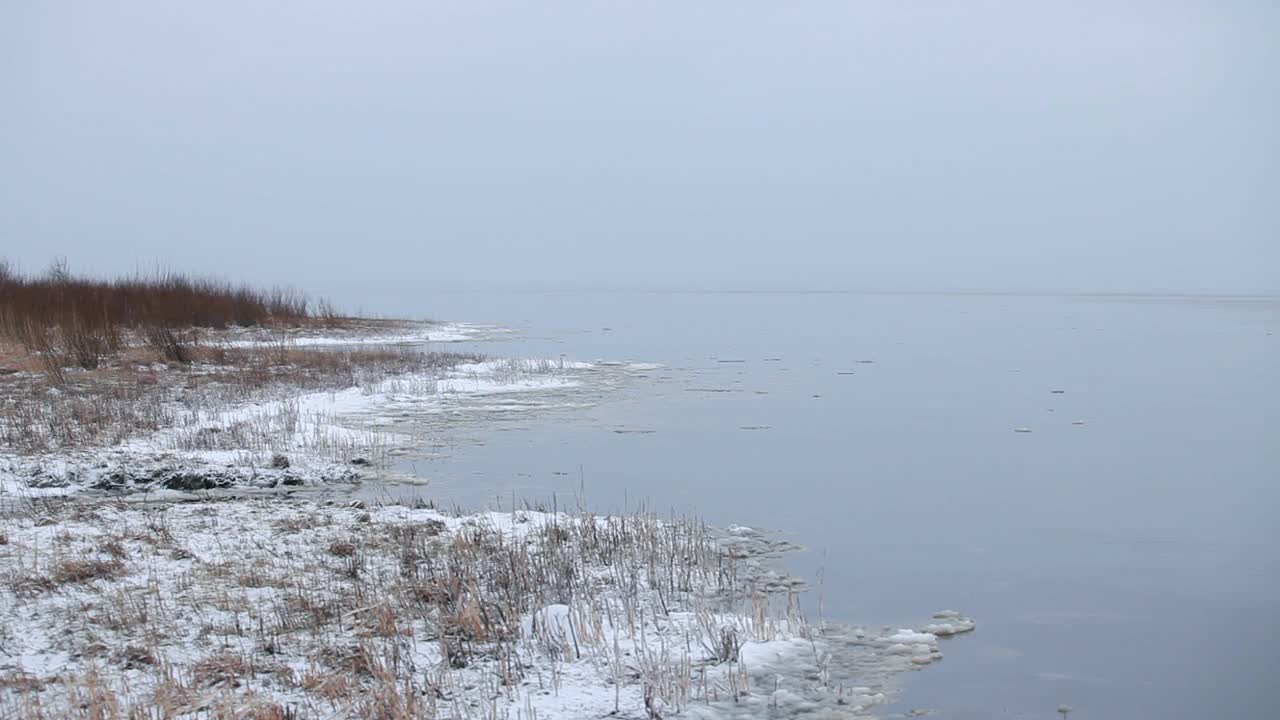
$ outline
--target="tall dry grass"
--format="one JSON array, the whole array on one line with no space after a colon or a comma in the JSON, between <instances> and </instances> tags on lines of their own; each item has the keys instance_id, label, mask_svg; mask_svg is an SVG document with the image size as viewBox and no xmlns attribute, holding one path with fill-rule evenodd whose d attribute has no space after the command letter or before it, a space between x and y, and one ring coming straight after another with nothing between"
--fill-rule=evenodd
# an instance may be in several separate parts
<instances>
[{"instance_id":1,"label":"tall dry grass","mask_svg":"<svg viewBox=\"0 0 1280 720\"><path fill-rule=\"evenodd\" d=\"M337 317L327 302L315 305L302 293L282 288L264 290L163 270L110 280L93 279L72 275L64 261L55 262L45 273L34 276L18 273L6 262L0 260L0 334L20 340L31 326L60 328L80 326L90 329L113 328L179 327L224 328L230 326L290 325L308 323L320 317Z\"/></svg>"},{"instance_id":2,"label":"tall dry grass","mask_svg":"<svg viewBox=\"0 0 1280 720\"><path fill-rule=\"evenodd\" d=\"M263 290L164 270L109 280L73 276L64 261L57 261L41 275L20 274L8 263L0 259L0 340L18 344L36 359L54 381L63 379L63 368L70 366L91 370L99 367L109 358L119 353L130 335L140 338L167 362L189 362L191 353L184 343L184 332L193 328L220 329L232 326L257 327L337 326L345 320L328 302L312 302L300 292L281 288Z\"/></svg>"}]
</instances>

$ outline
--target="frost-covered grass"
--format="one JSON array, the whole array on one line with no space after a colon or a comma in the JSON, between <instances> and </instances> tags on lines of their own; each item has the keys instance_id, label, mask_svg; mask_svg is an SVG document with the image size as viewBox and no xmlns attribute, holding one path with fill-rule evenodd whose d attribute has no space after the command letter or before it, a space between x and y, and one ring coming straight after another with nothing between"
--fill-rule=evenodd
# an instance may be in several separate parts
<instances>
[{"instance_id":1,"label":"frost-covered grass","mask_svg":"<svg viewBox=\"0 0 1280 720\"><path fill-rule=\"evenodd\" d=\"M937 659L937 636L917 631L832 635L804 620L796 600L797 583L768 571L762 559L774 545L754 532L718 533L692 518L659 519L649 514L610 517L525 510L457 516L426 507L325 504L315 499L274 498L169 504L67 501L14 502L0 516L0 717L451 718L538 718L716 716L857 716L891 695L893 673ZM865 684L851 682L852 657Z\"/></svg>"},{"instance_id":2,"label":"frost-covered grass","mask_svg":"<svg viewBox=\"0 0 1280 720\"><path fill-rule=\"evenodd\" d=\"M268 486L356 480L361 468L379 464L388 449L412 443L410 439L359 420L389 408L427 410L457 398L563 388L575 384L572 374L590 366L562 361L487 359L477 354L421 350L419 325L406 326L402 335L370 335L391 326L378 325L359 333L307 337L311 342L257 335L257 331L230 331L216 339L202 340L190 363L158 363L142 354L93 371L66 371L60 379L36 370L0 375L0 493L55 494L86 487L110 490L162 487L185 490L244 484ZM390 345L364 343L370 339L403 341Z\"/></svg>"},{"instance_id":3,"label":"frost-covered grass","mask_svg":"<svg viewBox=\"0 0 1280 720\"><path fill-rule=\"evenodd\" d=\"M231 408L323 391L339 391L358 386L370 389L387 378L405 376L440 377L461 364L481 362L483 357L470 353L424 352L412 347L346 344L324 349L281 340L237 346L214 339L206 339L192 349L192 363L162 363L141 349L110 366L91 371L64 369L62 379L37 369L0 376L0 445L26 454L122 443L143 434L199 422L199 418Z\"/></svg>"},{"instance_id":4,"label":"frost-covered grass","mask_svg":"<svg viewBox=\"0 0 1280 720\"><path fill-rule=\"evenodd\" d=\"M391 320L358 320L335 327L300 326L285 328L234 328L220 334L219 341L230 347L250 347L285 342L296 347L332 347L342 345L396 345L412 343L450 343L477 340L510 332L498 326L455 322L418 322Z\"/></svg>"}]
</instances>

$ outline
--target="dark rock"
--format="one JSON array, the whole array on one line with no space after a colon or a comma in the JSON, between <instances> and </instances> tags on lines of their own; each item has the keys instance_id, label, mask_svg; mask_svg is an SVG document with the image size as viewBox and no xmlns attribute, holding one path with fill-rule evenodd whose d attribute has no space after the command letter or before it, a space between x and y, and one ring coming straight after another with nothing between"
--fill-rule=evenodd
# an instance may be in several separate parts
<instances>
[{"instance_id":1,"label":"dark rock","mask_svg":"<svg viewBox=\"0 0 1280 720\"><path fill-rule=\"evenodd\" d=\"M350 460L349 464L356 466L368 466L372 464L368 459L361 457L357 457Z\"/></svg>"},{"instance_id":2,"label":"dark rock","mask_svg":"<svg viewBox=\"0 0 1280 720\"><path fill-rule=\"evenodd\" d=\"M27 485L32 488L58 488L67 487L70 483L66 477L62 477L46 473L39 473L27 480Z\"/></svg>"},{"instance_id":3,"label":"dark rock","mask_svg":"<svg viewBox=\"0 0 1280 720\"><path fill-rule=\"evenodd\" d=\"M291 474L287 474L281 479L281 484L287 486L296 486L303 485L304 483L303 479L297 476Z\"/></svg>"},{"instance_id":4,"label":"dark rock","mask_svg":"<svg viewBox=\"0 0 1280 720\"><path fill-rule=\"evenodd\" d=\"M124 487L128 478L126 474L121 470L117 470L104 475L96 482L89 487L96 490L116 490Z\"/></svg>"},{"instance_id":5,"label":"dark rock","mask_svg":"<svg viewBox=\"0 0 1280 720\"><path fill-rule=\"evenodd\" d=\"M165 488L189 492L200 490L207 490L228 486L232 484L228 478L215 475L190 472L176 472L162 481Z\"/></svg>"},{"instance_id":6,"label":"dark rock","mask_svg":"<svg viewBox=\"0 0 1280 720\"><path fill-rule=\"evenodd\" d=\"M132 472L124 467L115 467L100 475L97 481L90 485L92 489L108 491L126 489L130 486L137 485L145 486L161 478L158 473L149 474Z\"/></svg>"}]
</instances>

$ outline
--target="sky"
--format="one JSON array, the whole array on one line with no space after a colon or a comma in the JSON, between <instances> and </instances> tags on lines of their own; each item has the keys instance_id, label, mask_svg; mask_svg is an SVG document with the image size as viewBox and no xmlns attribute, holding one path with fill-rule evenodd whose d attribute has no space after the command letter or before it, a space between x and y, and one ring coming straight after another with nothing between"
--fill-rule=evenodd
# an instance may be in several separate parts
<instances>
[{"instance_id":1,"label":"sky","mask_svg":"<svg viewBox=\"0 0 1280 720\"><path fill-rule=\"evenodd\" d=\"M383 0L184 3L19 1L0 3L0 256L32 271L63 255L75 272L107 274L160 265L241 280L323 289L350 298L366 287L384 290L602 287L1280 293L1280 2L1209 1L943 2L881 1L531 2Z\"/></svg>"}]
</instances>

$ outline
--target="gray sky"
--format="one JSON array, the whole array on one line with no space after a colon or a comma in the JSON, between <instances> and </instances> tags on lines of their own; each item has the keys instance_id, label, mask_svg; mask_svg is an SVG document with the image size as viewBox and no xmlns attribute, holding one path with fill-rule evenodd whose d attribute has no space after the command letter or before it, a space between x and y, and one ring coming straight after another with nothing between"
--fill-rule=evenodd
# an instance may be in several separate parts
<instances>
[{"instance_id":1,"label":"gray sky","mask_svg":"<svg viewBox=\"0 0 1280 720\"><path fill-rule=\"evenodd\" d=\"M1280 2L1013 2L423 2L69 2L17 0L0 4L0 253L33 270L64 254L74 270L106 274L158 262L235 278L315 288L561 286L799 287L1280 292Z\"/></svg>"}]
</instances>

